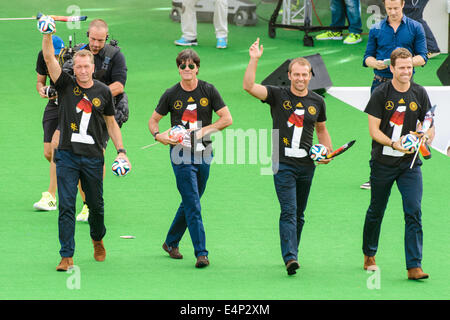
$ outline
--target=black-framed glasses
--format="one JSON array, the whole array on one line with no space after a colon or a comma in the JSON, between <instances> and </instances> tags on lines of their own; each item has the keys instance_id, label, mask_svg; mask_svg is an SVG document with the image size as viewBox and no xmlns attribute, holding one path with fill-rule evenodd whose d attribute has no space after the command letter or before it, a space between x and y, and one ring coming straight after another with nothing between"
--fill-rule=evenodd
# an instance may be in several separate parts
<instances>
[{"instance_id":1,"label":"black-framed glasses","mask_svg":"<svg viewBox=\"0 0 450 320\"><path fill-rule=\"evenodd\" d=\"M187 67L192 70L195 69L195 64L191 64L185 65L187 64L182 64L178 67L182 70L183 70Z\"/></svg>"}]
</instances>

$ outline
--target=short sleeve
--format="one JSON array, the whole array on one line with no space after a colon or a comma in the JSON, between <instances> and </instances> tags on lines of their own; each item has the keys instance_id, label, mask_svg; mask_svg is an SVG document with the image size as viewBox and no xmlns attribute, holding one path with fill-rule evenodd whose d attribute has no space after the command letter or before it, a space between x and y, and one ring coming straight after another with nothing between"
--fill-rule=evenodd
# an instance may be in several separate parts
<instances>
[{"instance_id":1,"label":"short sleeve","mask_svg":"<svg viewBox=\"0 0 450 320\"><path fill-rule=\"evenodd\" d=\"M384 104L382 100L383 96L383 90L374 90L373 94L372 94L366 107L364 111L366 113L375 117L379 119L382 119L383 113L383 108L379 106L383 106Z\"/></svg>"},{"instance_id":2,"label":"short sleeve","mask_svg":"<svg viewBox=\"0 0 450 320\"><path fill-rule=\"evenodd\" d=\"M164 94L161 97L155 110L157 113L164 116L168 114L170 110L169 109L169 105L168 100L169 96L168 94L168 90L166 90Z\"/></svg>"},{"instance_id":3,"label":"short sleeve","mask_svg":"<svg viewBox=\"0 0 450 320\"><path fill-rule=\"evenodd\" d=\"M38 74L42 75L46 75L48 74L47 69L43 55L42 50L41 50L38 55L38 57L36 63L36 69L35 69Z\"/></svg>"}]
</instances>

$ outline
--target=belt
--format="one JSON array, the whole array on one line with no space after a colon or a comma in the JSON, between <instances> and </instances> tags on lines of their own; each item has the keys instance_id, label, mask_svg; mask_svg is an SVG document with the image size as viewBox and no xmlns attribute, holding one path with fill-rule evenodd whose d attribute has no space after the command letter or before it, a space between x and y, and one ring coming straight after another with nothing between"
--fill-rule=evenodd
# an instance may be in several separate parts
<instances>
[{"instance_id":1,"label":"belt","mask_svg":"<svg viewBox=\"0 0 450 320\"><path fill-rule=\"evenodd\" d=\"M377 81L385 82L393 79L389 78L382 77L378 75L374 75L374 80L379 80Z\"/></svg>"}]
</instances>

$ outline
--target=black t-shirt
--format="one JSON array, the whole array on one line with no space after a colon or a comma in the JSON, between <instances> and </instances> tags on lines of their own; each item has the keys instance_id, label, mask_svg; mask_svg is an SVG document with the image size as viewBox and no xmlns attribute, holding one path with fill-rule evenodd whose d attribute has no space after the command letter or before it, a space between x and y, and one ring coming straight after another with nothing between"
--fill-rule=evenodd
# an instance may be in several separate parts
<instances>
[{"instance_id":1,"label":"black t-shirt","mask_svg":"<svg viewBox=\"0 0 450 320\"><path fill-rule=\"evenodd\" d=\"M71 150L75 154L91 157L103 158L103 136L106 126L103 116L114 116L114 103L110 89L104 84L99 81L95 80L93 86L87 89L79 86L74 78L63 71L55 84L58 93L59 101L59 122L60 134L59 149Z\"/></svg>"},{"instance_id":2,"label":"black t-shirt","mask_svg":"<svg viewBox=\"0 0 450 320\"><path fill-rule=\"evenodd\" d=\"M38 57L36 63L36 69L35 69L38 74L44 76L48 76L50 80L50 85L53 86L55 85L49 76L48 71L43 55L42 50L38 53ZM48 99L48 100L45 111L46 117L47 118L43 120L50 119L54 119L58 117L58 110L57 99Z\"/></svg>"},{"instance_id":3,"label":"black t-shirt","mask_svg":"<svg viewBox=\"0 0 450 320\"><path fill-rule=\"evenodd\" d=\"M431 107L431 105L426 90L421 86L412 81L409 90L403 93L396 91L390 80L382 84L375 89L364 111L365 112L381 120L380 126L380 130L393 141L397 141L400 137L407 134L411 131L416 131L418 121L423 122L426 113ZM394 150L390 147L384 146L374 140L373 139L372 144L371 159L389 166L398 166L404 163L411 163L414 156L413 154L405 154L399 151ZM418 157L418 164L422 163Z\"/></svg>"},{"instance_id":4,"label":"black t-shirt","mask_svg":"<svg viewBox=\"0 0 450 320\"><path fill-rule=\"evenodd\" d=\"M279 162L294 165L306 165L313 166L314 162L309 158L309 151L313 142L313 135L316 122L322 122L326 121L326 109L324 100L321 96L310 90L305 97L300 97L293 94L289 87L266 86L268 92L268 96L264 102L269 104L271 108L271 114L273 122L273 129L278 130L279 134L278 149ZM275 147L273 152L276 152Z\"/></svg>"},{"instance_id":5,"label":"black t-shirt","mask_svg":"<svg viewBox=\"0 0 450 320\"><path fill-rule=\"evenodd\" d=\"M198 79L198 84L196 89L192 91L185 91L179 83L168 89L165 92L161 97L155 111L161 115L166 116L170 111L171 122L171 126L181 125L188 129L197 129L208 126L212 123L212 111L216 112L225 106L225 103L217 90L213 85ZM212 143L208 137L203 137L203 146L206 147ZM201 151L201 146L197 144L195 151Z\"/></svg>"}]
</instances>

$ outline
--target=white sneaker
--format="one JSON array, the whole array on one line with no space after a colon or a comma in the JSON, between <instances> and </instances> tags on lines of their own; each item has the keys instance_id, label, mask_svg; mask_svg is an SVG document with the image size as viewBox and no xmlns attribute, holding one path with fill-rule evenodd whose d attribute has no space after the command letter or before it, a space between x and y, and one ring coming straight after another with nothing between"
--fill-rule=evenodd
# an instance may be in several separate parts
<instances>
[{"instance_id":1,"label":"white sneaker","mask_svg":"<svg viewBox=\"0 0 450 320\"><path fill-rule=\"evenodd\" d=\"M33 204L34 209L44 211L52 211L57 209L57 204L56 200L48 191L42 193L42 198L37 202Z\"/></svg>"},{"instance_id":2,"label":"white sneaker","mask_svg":"<svg viewBox=\"0 0 450 320\"><path fill-rule=\"evenodd\" d=\"M76 220L77 221L87 222L88 221L89 213L89 209L87 205L85 204L84 204L82 209L80 213L77 215Z\"/></svg>"}]
</instances>

